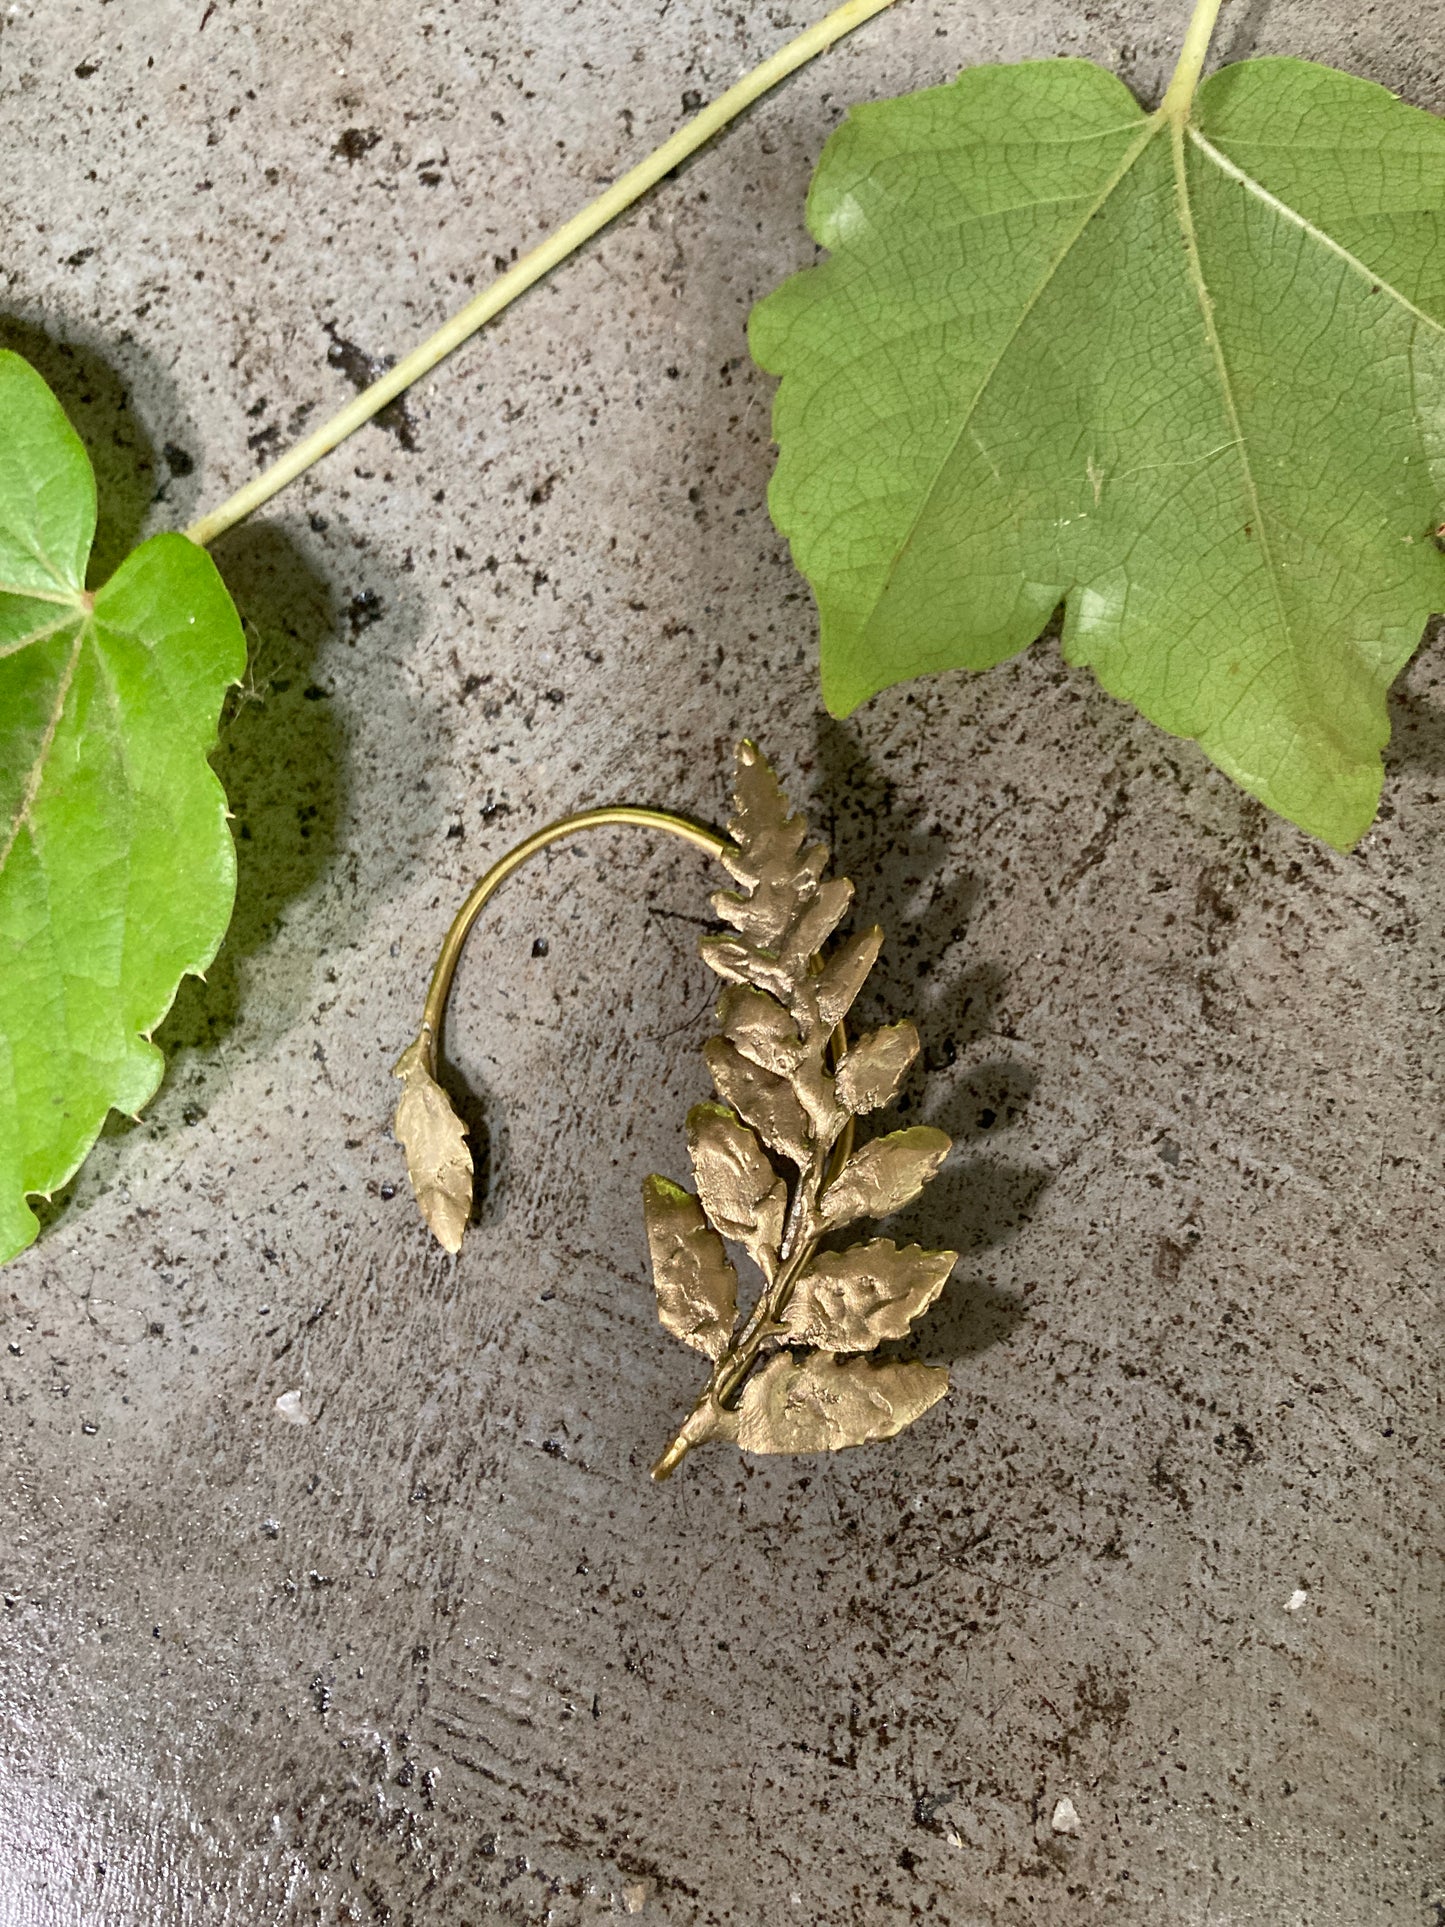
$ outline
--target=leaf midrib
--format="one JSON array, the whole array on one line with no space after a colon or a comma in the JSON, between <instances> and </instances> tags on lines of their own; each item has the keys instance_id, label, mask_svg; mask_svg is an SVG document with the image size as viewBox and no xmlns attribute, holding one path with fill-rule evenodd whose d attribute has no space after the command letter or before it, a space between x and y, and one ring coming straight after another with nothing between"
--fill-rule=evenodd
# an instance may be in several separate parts
<instances>
[{"instance_id":1,"label":"leaf midrib","mask_svg":"<svg viewBox=\"0 0 1445 1927\"><path fill-rule=\"evenodd\" d=\"M1152 142L1163 123L1158 113L1141 120L1139 136L1126 150L1116 168L1049 263L961 415L959 426L939 461L905 535L891 559L863 628L867 631L890 588L898 567L907 553L932 502L939 485L955 455L979 405L1030 316L1089 225Z\"/></svg>"},{"instance_id":2,"label":"leaf midrib","mask_svg":"<svg viewBox=\"0 0 1445 1927\"><path fill-rule=\"evenodd\" d=\"M84 611L74 608L71 612L50 623L45 624L10 642L0 646L0 660L4 660L65 630L72 622L83 618Z\"/></svg>"}]
</instances>

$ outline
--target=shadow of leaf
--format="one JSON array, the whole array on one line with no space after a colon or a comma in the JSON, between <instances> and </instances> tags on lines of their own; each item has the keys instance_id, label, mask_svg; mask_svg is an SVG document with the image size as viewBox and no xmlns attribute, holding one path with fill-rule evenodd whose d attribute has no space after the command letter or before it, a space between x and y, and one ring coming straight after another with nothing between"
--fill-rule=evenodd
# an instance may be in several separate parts
<instances>
[{"instance_id":1,"label":"shadow of leaf","mask_svg":"<svg viewBox=\"0 0 1445 1927\"><path fill-rule=\"evenodd\" d=\"M916 1241L927 1246L956 1249L962 1258L1007 1242L1030 1220L1053 1177L1046 1169L1018 1164L986 1155L951 1159L915 1203L886 1224L886 1234L898 1241Z\"/></svg>"},{"instance_id":2,"label":"shadow of leaf","mask_svg":"<svg viewBox=\"0 0 1445 1927\"><path fill-rule=\"evenodd\" d=\"M243 618L251 654L247 681L229 700L212 763L228 795L237 850L237 895L232 923L207 979L185 978L156 1040L169 1055L181 1048L212 1048L232 1031L240 1019L245 961L274 939L287 904L308 892L331 866L347 801L347 736L326 688L316 677L318 660L335 636L340 616L332 588L284 526L248 523L228 532L215 546L213 556Z\"/></svg>"},{"instance_id":3,"label":"shadow of leaf","mask_svg":"<svg viewBox=\"0 0 1445 1927\"><path fill-rule=\"evenodd\" d=\"M963 940L980 891L976 877L957 866L954 849L940 826L927 824L923 813L905 817L891 781L881 773L853 728L825 715L817 722L817 761L821 779L816 781L810 819L832 844L834 870L855 882L858 924L880 923L887 934L883 950L857 1008L860 1026L907 1015L918 1025L926 1068L937 1069L952 1062L991 1027L1001 982L992 967L969 964L950 976L949 963Z\"/></svg>"},{"instance_id":4,"label":"shadow of leaf","mask_svg":"<svg viewBox=\"0 0 1445 1927\"><path fill-rule=\"evenodd\" d=\"M190 475L194 459L181 444L190 438L188 425L170 428L164 452L159 451L134 407L131 384L94 345L78 339L59 340L34 321L9 313L0 317L0 348L21 354L50 386L85 447L95 472L97 488L97 528L88 571L90 587L102 584L141 538L154 505L165 496L172 478ZM159 394L166 422L174 423L178 414L168 378L152 364L145 371L145 387Z\"/></svg>"},{"instance_id":5,"label":"shadow of leaf","mask_svg":"<svg viewBox=\"0 0 1445 1927\"><path fill-rule=\"evenodd\" d=\"M1220 66L1247 59L1256 52L1259 35L1270 11L1272 0L1247 0L1244 6L1226 16L1225 32L1215 54L1215 61Z\"/></svg>"},{"instance_id":6,"label":"shadow of leaf","mask_svg":"<svg viewBox=\"0 0 1445 1927\"><path fill-rule=\"evenodd\" d=\"M1010 1060L994 1060L980 1065L961 1076L930 1120L948 1132L956 1144L964 1140L984 1138L1020 1122L1036 1087L1036 1076L1029 1067Z\"/></svg>"},{"instance_id":7,"label":"shadow of leaf","mask_svg":"<svg viewBox=\"0 0 1445 1927\"><path fill-rule=\"evenodd\" d=\"M883 1230L896 1241L958 1250L960 1264L936 1303L911 1331L903 1355L957 1360L1004 1340L1028 1315L1020 1299L997 1290L986 1281L961 1274L971 1255L1010 1241L1034 1214L1052 1176L1047 1170L977 1155L949 1163L915 1204L887 1223Z\"/></svg>"},{"instance_id":8,"label":"shadow of leaf","mask_svg":"<svg viewBox=\"0 0 1445 1927\"><path fill-rule=\"evenodd\" d=\"M823 716L817 725L816 821L832 843L836 869L855 881L859 923L880 922L888 935L882 955L856 1008L859 1026L911 1016L923 1044L919 1062L880 1130L921 1116L946 1131L958 1146L990 1139L1022 1119L1037 1083L1033 1069L1008 1057L952 1070L964 1053L993 1032L1004 979L995 965L957 958L980 893L977 877L960 867L948 836L922 812L904 816L892 781L881 773L853 727ZM1033 1215L1052 1176L1047 1170L988 1155L955 1154L914 1205L879 1229L896 1240L958 1250L960 1261L1011 1239ZM1027 1314L1018 1300L957 1274L911 1336L905 1355L963 1356L1004 1339Z\"/></svg>"},{"instance_id":9,"label":"shadow of leaf","mask_svg":"<svg viewBox=\"0 0 1445 1927\"><path fill-rule=\"evenodd\" d=\"M1445 711L1411 688L1402 676L1388 696L1388 706L1391 724L1391 737L1384 754L1387 776L1405 768L1413 768L1431 776L1445 776ZM1442 625L1435 621L1427 631L1425 648L1439 636Z\"/></svg>"},{"instance_id":10,"label":"shadow of leaf","mask_svg":"<svg viewBox=\"0 0 1445 1927\"><path fill-rule=\"evenodd\" d=\"M978 1354L1006 1340L1028 1317L1026 1308L1017 1297L999 1291L983 1281L955 1276L932 1308L913 1327L906 1346L898 1355L955 1362Z\"/></svg>"}]
</instances>

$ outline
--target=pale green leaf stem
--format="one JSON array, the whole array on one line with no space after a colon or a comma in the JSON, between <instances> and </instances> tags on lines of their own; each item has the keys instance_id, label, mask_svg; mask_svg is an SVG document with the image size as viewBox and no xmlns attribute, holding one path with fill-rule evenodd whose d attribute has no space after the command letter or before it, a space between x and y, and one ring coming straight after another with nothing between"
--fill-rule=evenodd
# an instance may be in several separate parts
<instances>
[{"instance_id":1,"label":"pale green leaf stem","mask_svg":"<svg viewBox=\"0 0 1445 1927\"><path fill-rule=\"evenodd\" d=\"M206 545L312 467L615 219L774 87L891 4L894 0L848 0L788 42L696 114L661 145L491 283L431 335L335 415L215 509L198 519L186 532L195 543Z\"/></svg>"}]
</instances>

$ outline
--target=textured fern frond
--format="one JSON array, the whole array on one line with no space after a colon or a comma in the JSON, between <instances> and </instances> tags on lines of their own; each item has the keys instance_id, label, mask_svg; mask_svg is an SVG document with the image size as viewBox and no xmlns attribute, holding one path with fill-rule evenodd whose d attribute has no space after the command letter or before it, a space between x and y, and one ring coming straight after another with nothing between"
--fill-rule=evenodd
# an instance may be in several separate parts
<instances>
[{"instance_id":1,"label":"textured fern frond","mask_svg":"<svg viewBox=\"0 0 1445 1927\"><path fill-rule=\"evenodd\" d=\"M656 1176L644 1186L644 1206L661 1322L714 1360L710 1380L653 1474L666 1478L691 1446L718 1437L758 1453L829 1451L891 1436L934 1404L947 1390L947 1372L910 1361L873 1362L865 1355L884 1341L900 1338L943 1288L957 1256L874 1239L837 1252L818 1249L823 1236L865 1217L885 1217L914 1199L947 1157L951 1140L931 1127L909 1127L851 1150L842 1142L853 1121L890 1103L919 1050L918 1033L908 1021L881 1028L840 1049L839 1030L880 952L882 931L864 930L822 954L852 904L852 884L825 875L829 851L790 808L769 764L753 743L738 748L731 844L722 859L740 888L715 894L713 908L737 935L704 938L701 955L726 984L717 1007L718 1031L703 1052L720 1101L695 1106L687 1122L697 1197ZM741 1246L764 1283L752 1312L737 1325L737 1280L724 1241Z\"/></svg>"}]
</instances>

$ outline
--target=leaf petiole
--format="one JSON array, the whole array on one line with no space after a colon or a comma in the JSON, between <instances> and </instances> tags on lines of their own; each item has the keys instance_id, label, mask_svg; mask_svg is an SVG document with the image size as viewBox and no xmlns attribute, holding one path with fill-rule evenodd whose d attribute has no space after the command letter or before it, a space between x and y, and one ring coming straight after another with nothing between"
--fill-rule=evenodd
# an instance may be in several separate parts
<instances>
[{"instance_id":1,"label":"leaf petiole","mask_svg":"<svg viewBox=\"0 0 1445 1927\"><path fill-rule=\"evenodd\" d=\"M1188 116L1208 52L1223 0L1197 0L1176 65L1158 111L1160 117L1182 123Z\"/></svg>"},{"instance_id":2,"label":"leaf petiole","mask_svg":"<svg viewBox=\"0 0 1445 1927\"><path fill-rule=\"evenodd\" d=\"M889 5L894 0L848 0L769 57L702 110L657 149L488 286L439 329L335 415L214 510L195 521L184 533L202 547L259 507L325 456L607 225L776 85Z\"/></svg>"}]
</instances>

